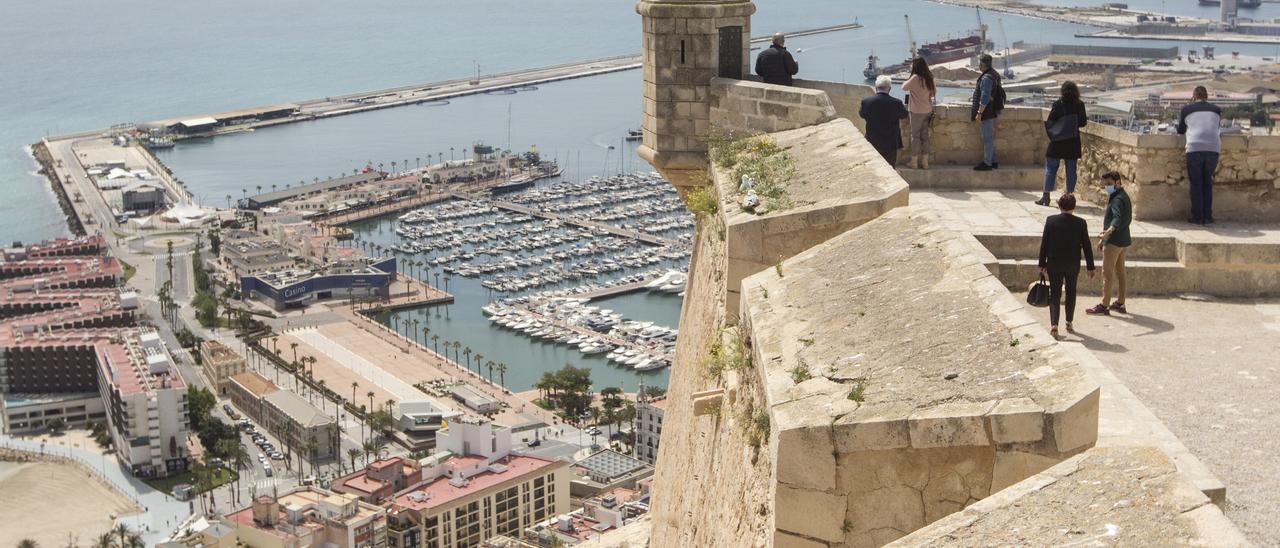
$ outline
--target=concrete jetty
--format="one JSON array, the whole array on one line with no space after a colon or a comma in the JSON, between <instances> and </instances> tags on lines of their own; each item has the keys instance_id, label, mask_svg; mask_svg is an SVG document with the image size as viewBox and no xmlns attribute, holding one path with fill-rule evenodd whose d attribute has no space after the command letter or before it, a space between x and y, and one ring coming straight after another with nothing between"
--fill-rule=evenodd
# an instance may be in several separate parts
<instances>
[{"instance_id":1,"label":"concrete jetty","mask_svg":"<svg viewBox=\"0 0 1280 548\"><path fill-rule=\"evenodd\" d=\"M297 109L291 114L263 120L241 114L271 111L281 106L242 109L223 115L224 119L234 118L234 123L214 124L211 129L172 136L175 140L214 136L265 127L407 105L437 103L459 97L514 90L525 87L641 68L642 57L637 53L546 66L542 67L415 84L293 102L286 105ZM800 30L787 33L790 37L801 37L862 28L859 22ZM136 124L150 127L168 127L181 122L212 118L217 120L217 113L179 117ZM49 141L98 137L110 130L101 129L48 137ZM751 38L752 45L769 42L771 35Z\"/></svg>"}]
</instances>

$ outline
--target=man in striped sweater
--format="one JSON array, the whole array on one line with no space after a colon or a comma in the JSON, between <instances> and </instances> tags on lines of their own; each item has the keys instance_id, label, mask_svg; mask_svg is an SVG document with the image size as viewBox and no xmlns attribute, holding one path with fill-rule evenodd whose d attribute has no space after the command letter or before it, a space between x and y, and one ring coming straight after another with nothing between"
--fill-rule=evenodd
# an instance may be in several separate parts
<instances>
[{"instance_id":1,"label":"man in striped sweater","mask_svg":"<svg viewBox=\"0 0 1280 548\"><path fill-rule=\"evenodd\" d=\"M1213 177L1218 163L1221 146L1220 128L1221 116L1221 109L1208 101L1208 90L1203 86L1198 86L1193 90L1192 102L1181 109L1178 126L1178 133L1186 136L1186 157L1190 190L1191 213L1190 224L1207 225L1214 222L1212 211L1212 195Z\"/></svg>"}]
</instances>

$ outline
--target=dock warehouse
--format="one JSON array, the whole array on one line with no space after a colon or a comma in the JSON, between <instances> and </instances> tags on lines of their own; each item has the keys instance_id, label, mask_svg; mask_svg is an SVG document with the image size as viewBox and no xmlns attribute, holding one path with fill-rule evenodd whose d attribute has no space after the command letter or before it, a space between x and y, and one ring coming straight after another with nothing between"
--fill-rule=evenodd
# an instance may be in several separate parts
<instances>
[{"instance_id":1,"label":"dock warehouse","mask_svg":"<svg viewBox=\"0 0 1280 548\"><path fill-rule=\"evenodd\" d=\"M185 135L192 135L206 133L221 127L274 119L290 116L297 113L299 109L298 104L286 103L278 105L234 110L191 119L178 120L164 125L169 131Z\"/></svg>"},{"instance_id":2,"label":"dock warehouse","mask_svg":"<svg viewBox=\"0 0 1280 548\"><path fill-rule=\"evenodd\" d=\"M267 303L277 310L302 307L311 302L336 298L340 299L367 296L387 297L396 269L396 259L388 258L375 262L362 260L337 263L321 269L307 269L270 272L241 277L241 289L245 298L257 298Z\"/></svg>"}]
</instances>

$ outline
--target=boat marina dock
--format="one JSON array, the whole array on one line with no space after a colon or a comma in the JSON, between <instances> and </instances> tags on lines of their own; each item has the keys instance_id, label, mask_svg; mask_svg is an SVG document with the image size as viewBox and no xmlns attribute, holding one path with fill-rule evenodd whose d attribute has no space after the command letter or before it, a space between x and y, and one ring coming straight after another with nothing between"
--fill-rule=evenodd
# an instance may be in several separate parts
<instances>
[{"instance_id":1,"label":"boat marina dock","mask_svg":"<svg viewBox=\"0 0 1280 548\"><path fill-rule=\"evenodd\" d=\"M585 220L566 215L549 212L506 201L492 201L491 204L495 207L515 213L543 218L592 230L612 234L656 246L666 246L675 243L663 238L649 234L617 227L612 225ZM449 194L459 199L472 200L477 200L481 197L468 193L454 191Z\"/></svg>"}]
</instances>

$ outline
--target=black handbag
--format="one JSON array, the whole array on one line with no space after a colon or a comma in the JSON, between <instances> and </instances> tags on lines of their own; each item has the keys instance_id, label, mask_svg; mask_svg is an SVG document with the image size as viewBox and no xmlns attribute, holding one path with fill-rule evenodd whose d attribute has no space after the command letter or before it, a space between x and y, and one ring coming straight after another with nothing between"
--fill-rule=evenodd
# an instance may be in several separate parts
<instances>
[{"instance_id":1,"label":"black handbag","mask_svg":"<svg viewBox=\"0 0 1280 548\"><path fill-rule=\"evenodd\" d=\"M1042 273L1038 280L1030 284L1027 297L1027 303L1032 306L1041 308L1049 306L1050 302L1050 285Z\"/></svg>"},{"instance_id":2,"label":"black handbag","mask_svg":"<svg viewBox=\"0 0 1280 548\"><path fill-rule=\"evenodd\" d=\"M1058 142L1079 138L1079 117L1075 114L1067 114L1055 120L1044 122L1047 134L1051 142Z\"/></svg>"}]
</instances>

